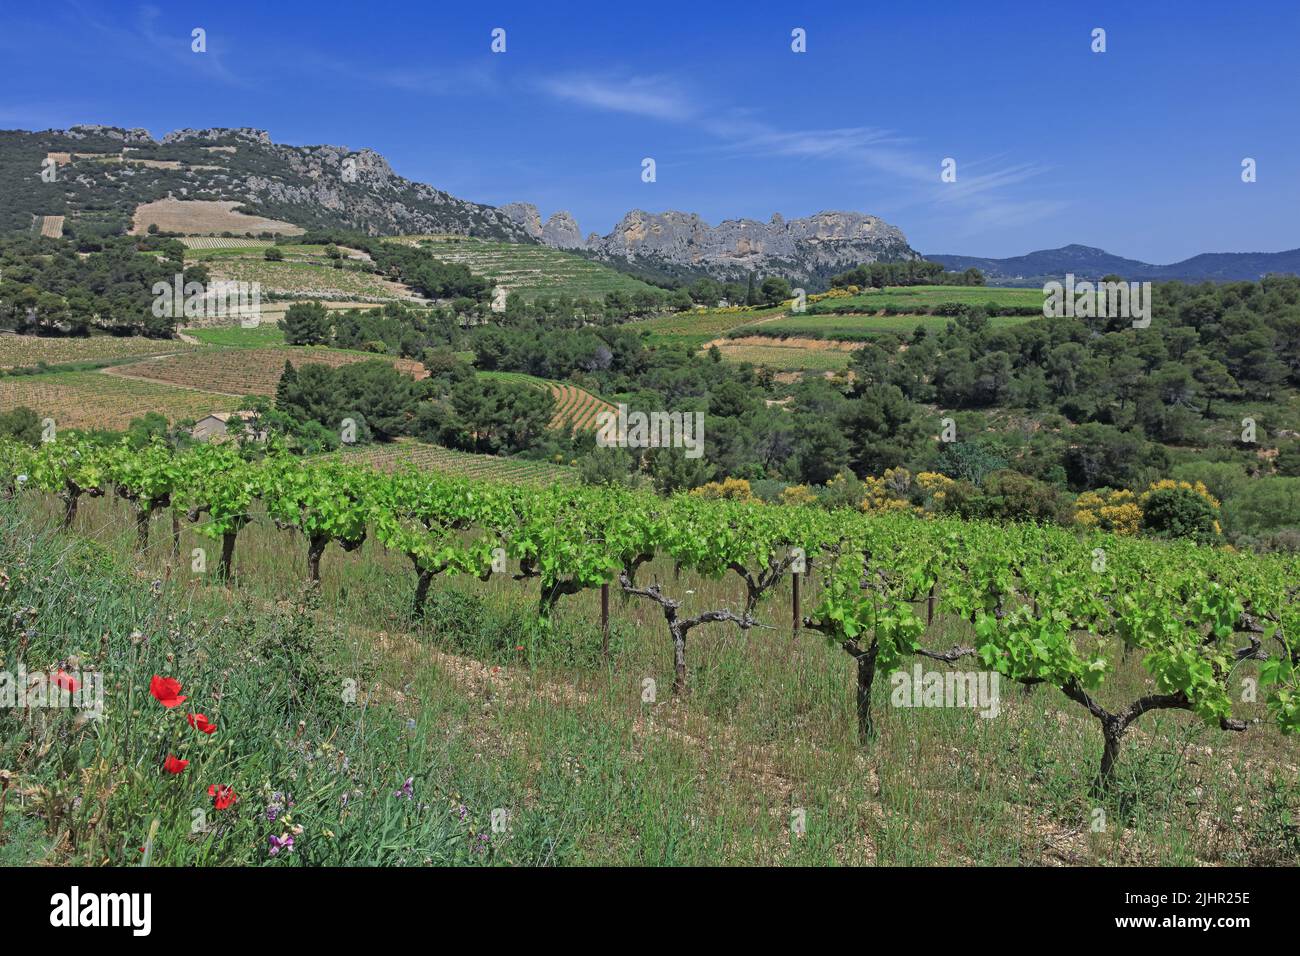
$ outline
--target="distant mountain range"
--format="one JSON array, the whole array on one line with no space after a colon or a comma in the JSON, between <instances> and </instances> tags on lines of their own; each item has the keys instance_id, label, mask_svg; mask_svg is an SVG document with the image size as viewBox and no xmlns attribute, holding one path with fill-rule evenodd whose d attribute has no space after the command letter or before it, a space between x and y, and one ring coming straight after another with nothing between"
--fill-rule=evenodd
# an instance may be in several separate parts
<instances>
[{"instance_id":1,"label":"distant mountain range","mask_svg":"<svg viewBox=\"0 0 1300 956\"><path fill-rule=\"evenodd\" d=\"M833 211L787 220L777 213L767 222L738 218L712 226L690 212L628 212L609 235L583 235L571 214L554 213L544 225L532 203L514 203L498 208L468 201L396 174L379 152L336 146L293 146L274 143L268 131L248 128L182 129L156 139L145 129L82 125L63 130L0 132L0 233L141 231L151 221L166 231L237 234L312 229L356 230L373 235L439 233L554 246L657 280L710 275L722 279L744 279L749 274L775 274L819 288L833 274L863 263L917 258L900 229L866 213Z\"/></svg>"},{"instance_id":2,"label":"distant mountain range","mask_svg":"<svg viewBox=\"0 0 1300 956\"><path fill-rule=\"evenodd\" d=\"M0 232L144 230L141 206L161 203L171 225L159 227L195 233L307 229L355 230L373 235L439 233L554 246L654 280L707 275L726 280L774 274L813 288L824 287L832 275L861 264L920 258L899 228L867 213L828 210L803 218L733 219L710 225L694 212L631 210L608 235L583 234L569 212L556 212L543 223L536 206L525 201L492 208L397 175L378 152L335 146L288 146L274 143L266 131L254 129L183 129L156 140L145 130L83 125L64 130L0 132ZM1154 265L1078 244L1003 259L950 255L926 255L951 270L981 269L990 285L1035 286L1070 273L1084 280L1115 274L1129 280L1252 281L1270 273L1300 273L1300 249L1274 253L1209 253L1169 265ZM247 214L205 219L219 203Z\"/></svg>"},{"instance_id":3,"label":"distant mountain range","mask_svg":"<svg viewBox=\"0 0 1300 956\"><path fill-rule=\"evenodd\" d=\"M808 217L788 219L776 213L766 222L750 219L726 220L712 227L695 213L671 210L655 214L638 209L627 213L607 236L592 232L584 239L576 222L568 212L556 212L543 223L536 205L519 201L500 207L500 211L518 222L530 236L547 245L580 252L615 265L625 264L667 275L684 276L708 274L721 279L742 279L752 272L762 275L775 273L797 282L819 283L844 270L865 263L919 259L900 229L872 215L849 211L824 211Z\"/></svg>"},{"instance_id":4,"label":"distant mountain range","mask_svg":"<svg viewBox=\"0 0 1300 956\"><path fill-rule=\"evenodd\" d=\"M988 284L1033 287L1071 272L1076 278L1094 280L1110 274L1118 275L1129 281L1255 281L1271 273L1300 274L1300 248L1274 253L1205 253L1168 265L1157 265L1113 255L1098 248L1074 244L1055 249L1032 252L1027 255L1000 259L953 255L929 254L925 258L942 264L950 271L961 271L972 267L982 270Z\"/></svg>"}]
</instances>

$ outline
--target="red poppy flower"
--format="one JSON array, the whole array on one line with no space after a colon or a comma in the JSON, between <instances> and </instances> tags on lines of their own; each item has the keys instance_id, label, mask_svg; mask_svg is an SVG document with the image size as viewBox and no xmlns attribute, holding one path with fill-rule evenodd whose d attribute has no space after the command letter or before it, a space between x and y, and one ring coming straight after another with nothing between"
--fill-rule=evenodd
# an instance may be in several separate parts
<instances>
[{"instance_id":1,"label":"red poppy flower","mask_svg":"<svg viewBox=\"0 0 1300 956\"><path fill-rule=\"evenodd\" d=\"M59 688L70 693L74 693L80 688L80 682L63 670L59 668L55 675L54 682Z\"/></svg>"},{"instance_id":2,"label":"red poppy flower","mask_svg":"<svg viewBox=\"0 0 1300 956\"><path fill-rule=\"evenodd\" d=\"M167 773L174 774L180 774L187 766L189 761L178 758L168 753L164 763L164 769Z\"/></svg>"},{"instance_id":3,"label":"red poppy flower","mask_svg":"<svg viewBox=\"0 0 1300 956\"><path fill-rule=\"evenodd\" d=\"M182 686L180 682L173 678L165 678L158 675L153 675L150 686L150 692L165 708L170 709L175 707L188 698L178 694Z\"/></svg>"},{"instance_id":4,"label":"red poppy flower","mask_svg":"<svg viewBox=\"0 0 1300 956\"><path fill-rule=\"evenodd\" d=\"M211 784L208 790L209 795L213 797L215 809L220 810L226 809L233 805L238 799L238 795L234 792L232 787L225 785L220 786Z\"/></svg>"},{"instance_id":5,"label":"red poppy flower","mask_svg":"<svg viewBox=\"0 0 1300 956\"><path fill-rule=\"evenodd\" d=\"M204 714L198 713L192 713L187 716L187 720L190 725L204 734L211 734L215 732L217 728L215 724L212 724Z\"/></svg>"}]
</instances>

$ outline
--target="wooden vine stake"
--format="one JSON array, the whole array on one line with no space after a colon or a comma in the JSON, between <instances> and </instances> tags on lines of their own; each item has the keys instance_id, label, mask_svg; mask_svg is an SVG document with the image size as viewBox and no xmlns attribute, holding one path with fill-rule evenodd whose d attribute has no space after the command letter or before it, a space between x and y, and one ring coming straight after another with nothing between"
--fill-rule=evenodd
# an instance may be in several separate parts
<instances>
[{"instance_id":1,"label":"wooden vine stake","mask_svg":"<svg viewBox=\"0 0 1300 956\"><path fill-rule=\"evenodd\" d=\"M806 573L807 565L806 556L802 548L794 548L792 552L790 566L792 574L792 638L797 636L802 624L801 601L801 574Z\"/></svg>"}]
</instances>

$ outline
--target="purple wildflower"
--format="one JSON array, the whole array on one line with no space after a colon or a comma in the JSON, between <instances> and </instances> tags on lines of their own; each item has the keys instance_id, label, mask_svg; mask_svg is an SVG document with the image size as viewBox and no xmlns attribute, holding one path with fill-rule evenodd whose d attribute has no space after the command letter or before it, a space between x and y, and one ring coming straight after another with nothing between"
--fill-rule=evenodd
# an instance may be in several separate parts
<instances>
[{"instance_id":1,"label":"purple wildflower","mask_svg":"<svg viewBox=\"0 0 1300 956\"><path fill-rule=\"evenodd\" d=\"M268 837L269 843L269 856L277 856L281 849L287 849L288 852L293 853L294 837L288 834L282 834L279 838L273 834Z\"/></svg>"},{"instance_id":2,"label":"purple wildflower","mask_svg":"<svg viewBox=\"0 0 1300 956\"><path fill-rule=\"evenodd\" d=\"M294 802L290 794L276 791L271 795L271 799L266 809L266 819L270 822L274 822L282 812L294 806Z\"/></svg>"},{"instance_id":3,"label":"purple wildflower","mask_svg":"<svg viewBox=\"0 0 1300 956\"><path fill-rule=\"evenodd\" d=\"M413 798L413 777L408 777L399 789L393 792L393 796L398 796L403 797L409 800Z\"/></svg>"}]
</instances>

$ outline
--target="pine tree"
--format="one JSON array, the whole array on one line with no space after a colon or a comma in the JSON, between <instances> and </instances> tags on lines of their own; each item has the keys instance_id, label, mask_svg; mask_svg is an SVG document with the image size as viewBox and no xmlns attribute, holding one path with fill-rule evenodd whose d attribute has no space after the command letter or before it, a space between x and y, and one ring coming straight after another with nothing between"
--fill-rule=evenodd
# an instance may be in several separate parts
<instances>
[{"instance_id":1,"label":"pine tree","mask_svg":"<svg viewBox=\"0 0 1300 956\"><path fill-rule=\"evenodd\" d=\"M279 327L283 330L286 343L292 345L314 345L327 343L329 337L330 327L327 310L320 302L296 303L287 310L284 317L279 323Z\"/></svg>"},{"instance_id":2,"label":"pine tree","mask_svg":"<svg viewBox=\"0 0 1300 956\"><path fill-rule=\"evenodd\" d=\"M276 402L276 407L282 410L286 408L293 390L297 382L297 373L292 364L286 359L281 377L277 383L275 396Z\"/></svg>"}]
</instances>

